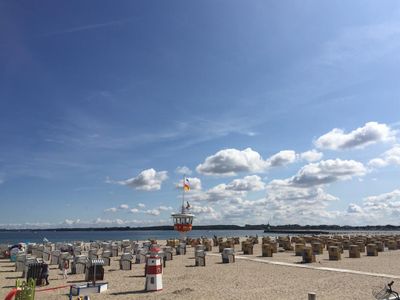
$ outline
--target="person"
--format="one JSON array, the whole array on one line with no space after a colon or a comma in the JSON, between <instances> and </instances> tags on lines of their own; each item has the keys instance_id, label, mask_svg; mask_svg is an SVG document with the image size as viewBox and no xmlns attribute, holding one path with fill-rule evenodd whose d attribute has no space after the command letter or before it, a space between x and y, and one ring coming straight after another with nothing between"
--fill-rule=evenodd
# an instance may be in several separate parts
<instances>
[{"instance_id":1,"label":"person","mask_svg":"<svg viewBox=\"0 0 400 300\"><path fill-rule=\"evenodd\" d=\"M46 283L46 285L49 285L49 281L48 280L49 274L48 265L45 263L43 263L42 267L42 271L41 275L42 281L42 283L44 279Z\"/></svg>"},{"instance_id":2,"label":"person","mask_svg":"<svg viewBox=\"0 0 400 300\"><path fill-rule=\"evenodd\" d=\"M63 279L67 279L67 274L69 266L69 264L68 260L64 260L63 265Z\"/></svg>"}]
</instances>

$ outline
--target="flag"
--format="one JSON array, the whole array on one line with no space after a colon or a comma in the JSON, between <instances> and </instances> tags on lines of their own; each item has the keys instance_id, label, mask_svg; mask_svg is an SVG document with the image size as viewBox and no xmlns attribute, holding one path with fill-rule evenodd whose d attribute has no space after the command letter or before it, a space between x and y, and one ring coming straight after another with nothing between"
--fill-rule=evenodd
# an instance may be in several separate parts
<instances>
[{"instance_id":1,"label":"flag","mask_svg":"<svg viewBox=\"0 0 400 300\"><path fill-rule=\"evenodd\" d=\"M184 191L189 191L190 189L189 179L187 178L184 179L183 187Z\"/></svg>"}]
</instances>

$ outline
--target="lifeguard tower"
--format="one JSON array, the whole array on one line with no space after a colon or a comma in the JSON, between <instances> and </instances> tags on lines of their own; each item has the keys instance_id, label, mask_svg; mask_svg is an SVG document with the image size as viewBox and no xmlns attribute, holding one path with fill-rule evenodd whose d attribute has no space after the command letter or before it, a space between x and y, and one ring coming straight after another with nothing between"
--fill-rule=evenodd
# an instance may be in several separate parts
<instances>
[{"instance_id":1,"label":"lifeguard tower","mask_svg":"<svg viewBox=\"0 0 400 300\"><path fill-rule=\"evenodd\" d=\"M178 213L172 214L172 216L174 224L174 230L178 231L180 234L180 238L181 240L185 239L186 233L192 230L192 226L194 215L190 213L189 212L190 206L188 201L186 207L185 205L185 201L184 197L186 192L190 191L190 183L188 179L189 178L184 177L183 180L183 187L181 211L182 212Z\"/></svg>"}]
</instances>

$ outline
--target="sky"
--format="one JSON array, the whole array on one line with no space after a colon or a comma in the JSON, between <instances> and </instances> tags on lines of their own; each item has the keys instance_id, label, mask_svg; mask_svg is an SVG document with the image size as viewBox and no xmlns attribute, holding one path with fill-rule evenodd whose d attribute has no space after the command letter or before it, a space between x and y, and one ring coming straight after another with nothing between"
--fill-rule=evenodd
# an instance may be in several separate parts
<instances>
[{"instance_id":1,"label":"sky","mask_svg":"<svg viewBox=\"0 0 400 300\"><path fill-rule=\"evenodd\" d=\"M186 175L192 187L184 196L196 217L193 224L279 224L400 225L400 3L396 1L233 1L227 0L173 1L37 1L0 1L0 228L32 228L172 225L171 214L179 209L182 195L182 180Z\"/></svg>"}]
</instances>

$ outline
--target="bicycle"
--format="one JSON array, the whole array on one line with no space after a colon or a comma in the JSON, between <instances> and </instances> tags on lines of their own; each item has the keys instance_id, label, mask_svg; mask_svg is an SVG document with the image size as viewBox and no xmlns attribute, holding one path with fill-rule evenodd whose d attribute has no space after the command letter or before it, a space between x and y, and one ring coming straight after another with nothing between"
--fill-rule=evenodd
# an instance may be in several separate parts
<instances>
[{"instance_id":1,"label":"bicycle","mask_svg":"<svg viewBox=\"0 0 400 300\"><path fill-rule=\"evenodd\" d=\"M391 283L385 284L385 285L383 289L379 287L374 289L373 289L372 293L375 298L375 299L382 300L400 300L400 298L399 293L393 290L392 291L392 286L394 282L394 281L389 282Z\"/></svg>"}]
</instances>

